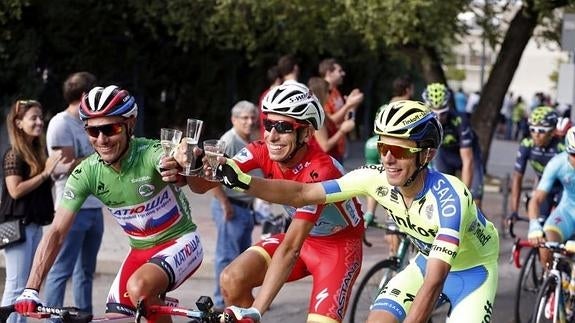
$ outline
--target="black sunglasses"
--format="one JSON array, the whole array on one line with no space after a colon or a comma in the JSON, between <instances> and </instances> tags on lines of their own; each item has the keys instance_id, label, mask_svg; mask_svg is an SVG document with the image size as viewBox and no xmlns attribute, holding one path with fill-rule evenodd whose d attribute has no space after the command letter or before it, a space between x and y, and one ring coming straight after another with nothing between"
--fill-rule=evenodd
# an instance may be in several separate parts
<instances>
[{"instance_id":1,"label":"black sunglasses","mask_svg":"<svg viewBox=\"0 0 575 323\"><path fill-rule=\"evenodd\" d=\"M302 127L303 127L307 126L305 125L293 122L282 120L275 121L265 118L267 119L263 119L263 125L266 131L270 132L273 128L274 129L280 134L291 133L295 130Z\"/></svg>"},{"instance_id":2,"label":"black sunglasses","mask_svg":"<svg viewBox=\"0 0 575 323\"><path fill-rule=\"evenodd\" d=\"M122 133L125 123L123 122L119 122L121 123L105 124L107 125L89 127L87 126L86 125L85 129L89 136L92 137L96 138L98 137L100 133L108 137L116 135Z\"/></svg>"}]
</instances>

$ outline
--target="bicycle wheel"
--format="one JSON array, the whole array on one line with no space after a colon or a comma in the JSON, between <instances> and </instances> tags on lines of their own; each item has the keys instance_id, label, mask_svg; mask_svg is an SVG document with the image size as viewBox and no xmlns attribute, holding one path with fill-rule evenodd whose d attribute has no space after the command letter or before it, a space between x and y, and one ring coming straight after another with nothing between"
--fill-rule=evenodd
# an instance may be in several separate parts
<instances>
[{"instance_id":1,"label":"bicycle wheel","mask_svg":"<svg viewBox=\"0 0 575 323\"><path fill-rule=\"evenodd\" d=\"M361 281L354 293L352 300L349 318L350 323L366 322L370 309L371 305L379 293L381 289L385 284L395 273L397 269L397 261L390 259L386 259L377 263L372 267L368 271Z\"/></svg>"},{"instance_id":2,"label":"bicycle wheel","mask_svg":"<svg viewBox=\"0 0 575 323\"><path fill-rule=\"evenodd\" d=\"M533 312L538 291L543 279L543 268L539 262L538 249L532 248L523 262L523 264L519 274L519 278L516 290L514 309L515 313L515 323L525 323L530 322Z\"/></svg>"},{"instance_id":3,"label":"bicycle wheel","mask_svg":"<svg viewBox=\"0 0 575 323\"><path fill-rule=\"evenodd\" d=\"M562 310L555 308L556 306L555 297L561 297L556 295L557 277L553 275L549 275L543 282L540 288L534 305L534 309L531 323L532 322L535 323L553 323L553 318L556 310Z\"/></svg>"}]
</instances>

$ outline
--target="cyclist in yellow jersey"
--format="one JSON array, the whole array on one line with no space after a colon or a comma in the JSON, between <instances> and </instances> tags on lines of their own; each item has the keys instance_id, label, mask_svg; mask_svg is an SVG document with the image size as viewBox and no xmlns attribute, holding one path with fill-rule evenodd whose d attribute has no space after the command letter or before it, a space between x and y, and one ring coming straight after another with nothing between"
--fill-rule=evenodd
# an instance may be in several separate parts
<instances>
[{"instance_id":1,"label":"cyclist in yellow jersey","mask_svg":"<svg viewBox=\"0 0 575 323\"><path fill-rule=\"evenodd\" d=\"M475 204L468 188L455 177L431 170L426 166L434 157L442 139L442 128L435 114L421 102L403 100L391 103L379 112L375 121L375 131L379 136L378 147L382 160L382 165L367 165L353 171L336 180L305 184L291 181L256 178L243 173L232 160L228 159L219 169L225 185L272 202L299 206L344 200L357 195L372 196L385 208L396 223L409 237L418 248L418 253L406 268L388 282L377 297L372 306L368 322L424 322L428 320L441 293L450 302L451 308L447 322L490 322L497 285L499 238L494 225L488 221ZM251 312L266 310L265 305L256 303L250 309L236 308L230 310L239 318L249 316Z\"/></svg>"}]
</instances>

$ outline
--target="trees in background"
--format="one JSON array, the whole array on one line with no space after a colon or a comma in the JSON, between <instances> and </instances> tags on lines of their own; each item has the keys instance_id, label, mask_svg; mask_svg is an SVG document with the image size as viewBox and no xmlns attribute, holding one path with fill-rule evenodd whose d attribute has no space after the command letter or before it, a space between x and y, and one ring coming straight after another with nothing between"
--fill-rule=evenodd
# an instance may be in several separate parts
<instances>
[{"instance_id":1,"label":"trees in background","mask_svg":"<svg viewBox=\"0 0 575 323\"><path fill-rule=\"evenodd\" d=\"M371 131L373 116L378 106L390 98L390 84L396 76L408 72L421 81L416 83L418 93L426 82L446 81L444 66L453 45L468 33L470 26L458 18L461 13L472 12L493 48L502 40L501 51L488 79L473 123L481 138L486 157L502 101L527 41L536 26L544 24L556 8L574 4L575 0L525 0L510 23L506 37L499 37L494 18L516 1L502 1L354 0L316 1L298 0L193 0L139 1L87 0L83 1L65 0L46 1L36 0L5 0L0 5L0 101L4 107L16 97L37 97L53 112L61 110L60 86L67 74L79 70L88 70L98 75L102 84L115 83L125 86L137 95L144 116L142 130L148 135L155 135L158 128L167 125L180 125L187 115L206 119L208 135L214 136L225 130L230 108L235 101L242 99L256 101L261 91L267 87L266 71L280 55L291 53L301 58L302 82L317 73L317 63L326 56L339 57L348 73L343 87L361 87L366 96L359 123L363 125L362 135L367 136Z\"/></svg>"}]
</instances>

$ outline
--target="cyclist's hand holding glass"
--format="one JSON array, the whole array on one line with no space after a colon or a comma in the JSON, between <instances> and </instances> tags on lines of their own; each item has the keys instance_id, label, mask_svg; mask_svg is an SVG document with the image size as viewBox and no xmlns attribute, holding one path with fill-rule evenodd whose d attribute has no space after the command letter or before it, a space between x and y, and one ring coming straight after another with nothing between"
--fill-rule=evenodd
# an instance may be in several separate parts
<instances>
[{"instance_id":1,"label":"cyclist's hand holding glass","mask_svg":"<svg viewBox=\"0 0 575 323\"><path fill-rule=\"evenodd\" d=\"M172 183L176 183L178 185L185 185L185 179L180 173L182 170L182 168L174 158L173 156L162 156L159 165L160 169L160 173L164 182Z\"/></svg>"},{"instance_id":2,"label":"cyclist's hand holding glass","mask_svg":"<svg viewBox=\"0 0 575 323\"><path fill-rule=\"evenodd\" d=\"M235 190L241 192L248 190L252 177L242 171L232 159L222 157L218 157L219 165L216 174L217 172L218 177L222 178L222 184L227 187Z\"/></svg>"},{"instance_id":3,"label":"cyclist's hand holding glass","mask_svg":"<svg viewBox=\"0 0 575 323\"><path fill-rule=\"evenodd\" d=\"M37 311L37 307L43 305L39 297L39 294L37 290L29 288L25 288L23 292L16 300L14 304L15 309L18 313L23 314Z\"/></svg>"},{"instance_id":4,"label":"cyclist's hand holding glass","mask_svg":"<svg viewBox=\"0 0 575 323\"><path fill-rule=\"evenodd\" d=\"M225 313L235 318L236 322L246 322L246 323L250 322L259 323L261 320L261 315L258 309L254 307L247 308L243 308L235 306L230 306L225 309L224 313Z\"/></svg>"},{"instance_id":5,"label":"cyclist's hand holding glass","mask_svg":"<svg viewBox=\"0 0 575 323\"><path fill-rule=\"evenodd\" d=\"M192 146L188 145L186 141L182 140L175 150L173 157L177 163L180 170L185 169L192 161L188 152L189 147L192 147ZM193 146L193 155L195 160L195 165L193 165L193 169L191 173L196 176L200 173L203 163L204 153L202 149L196 146Z\"/></svg>"},{"instance_id":6,"label":"cyclist's hand holding glass","mask_svg":"<svg viewBox=\"0 0 575 323\"><path fill-rule=\"evenodd\" d=\"M538 219L531 219L529 222L528 239L530 243L534 246L538 246L540 244L545 242L544 233L542 226Z\"/></svg>"}]
</instances>

